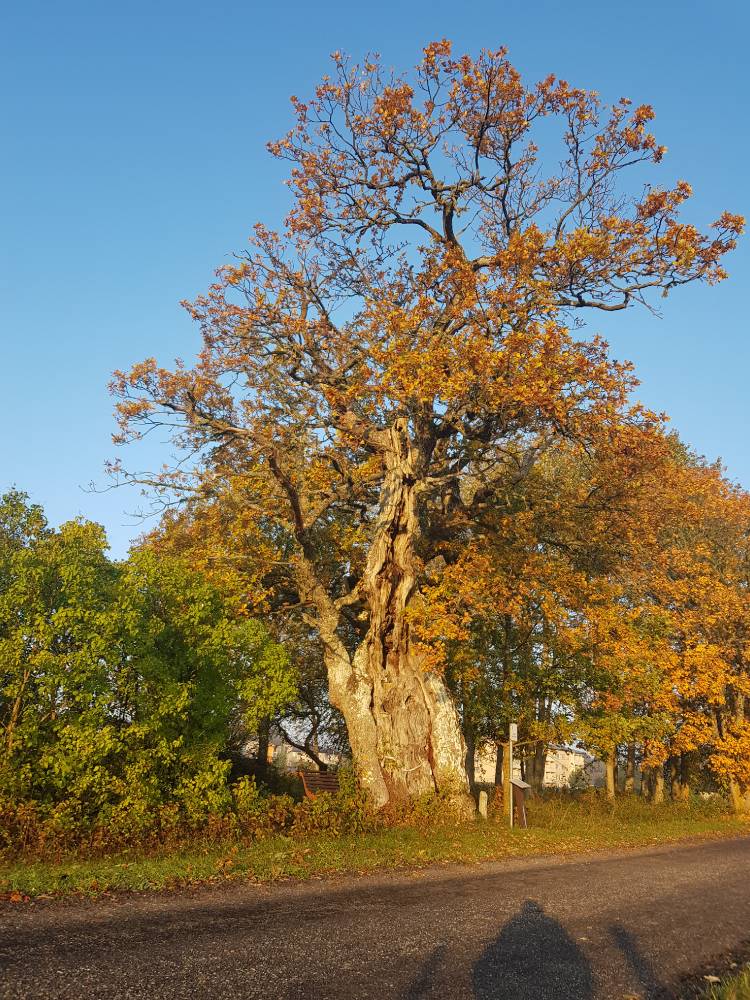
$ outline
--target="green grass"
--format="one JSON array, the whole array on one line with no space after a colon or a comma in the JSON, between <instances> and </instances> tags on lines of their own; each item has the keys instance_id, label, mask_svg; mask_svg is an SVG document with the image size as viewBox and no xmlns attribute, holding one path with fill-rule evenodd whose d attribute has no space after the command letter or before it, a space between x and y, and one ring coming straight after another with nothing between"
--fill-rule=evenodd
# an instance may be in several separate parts
<instances>
[{"instance_id":1,"label":"green grass","mask_svg":"<svg viewBox=\"0 0 750 1000\"><path fill-rule=\"evenodd\" d=\"M743 972L723 979L721 983L712 985L704 994L705 1000L750 1000L750 969L745 969Z\"/></svg>"},{"instance_id":2,"label":"green grass","mask_svg":"<svg viewBox=\"0 0 750 1000\"><path fill-rule=\"evenodd\" d=\"M362 873L391 868L418 868L433 864L467 863L616 848L630 848L675 842L691 838L705 839L750 833L748 824L718 811L716 807L649 806L637 800L624 800L613 807L600 801L580 803L568 799L537 803L530 808L530 828L510 830L500 821L478 821L460 826L434 826L428 829L394 828L337 837L324 834L296 837L273 835L248 844L225 842L144 854L135 852L92 858L71 858L59 862L32 860L0 863L0 893L7 898L57 896L73 893L93 894L122 890L151 890L237 879L264 883L287 878L306 879L340 873Z\"/></svg>"}]
</instances>

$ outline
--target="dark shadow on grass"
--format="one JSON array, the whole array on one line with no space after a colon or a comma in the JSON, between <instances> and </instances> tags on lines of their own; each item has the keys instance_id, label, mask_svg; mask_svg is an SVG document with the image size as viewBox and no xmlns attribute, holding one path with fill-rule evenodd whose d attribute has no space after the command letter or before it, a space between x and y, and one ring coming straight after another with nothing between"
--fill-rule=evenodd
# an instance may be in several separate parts
<instances>
[{"instance_id":1,"label":"dark shadow on grass","mask_svg":"<svg viewBox=\"0 0 750 1000\"><path fill-rule=\"evenodd\" d=\"M537 902L526 900L519 913L504 926L497 938L488 945L474 966L472 975L473 995L477 1000L591 1000L594 995L593 977L589 961L565 930L558 922L546 914Z\"/></svg>"}]
</instances>

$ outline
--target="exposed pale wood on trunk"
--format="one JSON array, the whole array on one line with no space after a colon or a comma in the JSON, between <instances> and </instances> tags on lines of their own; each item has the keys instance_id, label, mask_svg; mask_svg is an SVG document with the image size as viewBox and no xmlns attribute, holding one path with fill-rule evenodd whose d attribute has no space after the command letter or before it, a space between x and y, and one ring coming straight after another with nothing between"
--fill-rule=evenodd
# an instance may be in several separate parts
<instances>
[{"instance_id":1,"label":"exposed pale wood on trunk","mask_svg":"<svg viewBox=\"0 0 750 1000\"><path fill-rule=\"evenodd\" d=\"M316 578L312 561L303 554L298 558L296 574L302 598L314 606L318 615L313 619L323 642L331 701L345 716L358 776L378 807L432 791L451 792L470 810L463 739L457 709L441 677L428 671L412 637L408 616L409 604L416 594L418 565L415 546L419 535L418 502L420 456L409 437L406 420L396 420L391 428L371 436L384 461L385 473L379 512L359 589L369 619L366 635L351 656L338 634L341 610Z\"/></svg>"}]
</instances>

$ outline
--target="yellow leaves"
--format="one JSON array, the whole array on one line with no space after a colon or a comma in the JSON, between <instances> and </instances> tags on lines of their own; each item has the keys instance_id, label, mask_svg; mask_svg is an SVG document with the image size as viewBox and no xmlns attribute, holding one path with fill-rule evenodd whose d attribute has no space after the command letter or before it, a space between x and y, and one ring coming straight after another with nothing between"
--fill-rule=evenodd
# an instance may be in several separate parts
<instances>
[{"instance_id":1,"label":"yellow leaves","mask_svg":"<svg viewBox=\"0 0 750 1000\"><path fill-rule=\"evenodd\" d=\"M628 146L633 150L642 149L655 149L655 142L654 137L646 133L645 125L656 117L650 105L641 105L635 109L628 124L622 129L621 136Z\"/></svg>"},{"instance_id":2,"label":"yellow leaves","mask_svg":"<svg viewBox=\"0 0 750 1000\"><path fill-rule=\"evenodd\" d=\"M426 70L434 72L437 62L446 60L450 58L452 47L451 42L447 39L443 38L442 40L429 43L423 50L423 65Z\"/></svg>"},{"instance_id":3,"label":"yellow leaves","mask_svg":"<svg viewBox=\"0 0 750 1000\"><path fill-rule=\"evenodd\" d=\"M613 364L607 358L606 345L595 341L589 344L575 343L565 328L552 321L541 323L529 321L515 329L495 334L492 329L492 315L499 313L497 328L502 329L503 299L496 303L489 296L481 308L468 303L453 324L443 308L420 297L412 308L391 308L382 316L373 302L366 339L377 368L368 388L386 397L405 402L456 404L469 400L472 410L507 413L509 419L521 419L523 414L539 414L563 424L573 419L586 420L590 427L607 425L611 415L607 411L622 404L632 383L629 366Z\"/></svg>"},{"instance_id":4,"label":"yellow leaves","mask_svg":"<svg viewBox=\"0 0 750 1000\"><path fill-rule=\"evenodd\" d=\"M252 275L252 269L248 264L244 263L234 267L227 266L221 270L227 285L236 286Z\"/></svg>"},{"instance_id":5,"label":"yellow leaves","mask_svg":"<svg viewBox=\"0 0 750 1000\"><path fill-rule=\"evenodd\" d=\"M385 73L377 57L358 67L337 52L334 79L325 78L308 105L294 98L299 124L284 139L270 145L274 154L290 159L297 202L289 218L290 237L325 241L336 231L345 247L360 246L371 238L374 250L388 231L399 234L394 240L424 238L432 249L451 250L471 264L469 248L482 247L500 285L513 276L514 305L536 318L560 307L561 287L586 302L595 291L598 305L645 287L669 287L669 272L674 263L688 280L720 280L718 257L731 248L729 240L710 243L699 236L694 254L681 244L675 263L666 257L657 218L672 214L690 192L683 182L661 201L655 193L631 217L613 181L620 171L640 159L660 160L665 150L646 129L655 116L650 105L621 100L602 124L597 93L576 88L551 76L527 88L503 48L453 59L448 39L428 43L414 80ZM570 178L553 155L549 173L534 168L541 144L532 137L537 120L550 114L562 119ZM590 177L590 188L571 188L571 176ZM559 203L558 227L549 225L549 205ZM738 231L736 217L724 216L726 236ZM577 231L567 246L559 237L570 227ZM454 221L462 217L466 227L459 238Z\"/></svg>"},{"instance_id":6,"label":"yellow leaves","mask_svg":"<svg viewBox=\"0 0 750 1000\"><path fill-rule=\"evenodd\" d=\"M612 250L612 237L610 232L606 229L593 230L588 227L580 227L567 234L555 247L555 252L569 264L573 262L581 263L586 260L594 262L599 261L605 261L611 258Z\"/></svg>"},{"instance_id":7,"label":"yellow leaves","mask_svg":"<svg viewBox=\"0 0 750 1000\"><path fill-rule=\"evenodd\" d=\"M750 722L732 717L732 713L725 713L723 720L723 730L715 740L711 755L712 768L720 777L738 782L743 787L750 787Z\"/></svg>"},{"instance_id":8,"label":"yellow leaves","mask_svg":"<svg viewBox=\"0 0 750 1000\"><path fill-rule=\"evenodd\" d=\"M392 127L401 124L409 114L414 93L413 89L406 82L396 86L386 86L375 99L373 105L373 113L385 126Z\"/></svg>"},{"instance_id":9,"label":"yellow leaves","mask_svg":"<svg viewBox=\"0 0 750 1000\"><path fill-rule=\"evenodd\" d=\"M567 313L582 309L620 310L689 280L721 280L721 260L744 225L741 217L724 212L711 239L678 217L692 189L682 180L670 191L652 189L636 204L620 179L631 164L659 159L664 152L648 130L653 108L622 100L606 115L596 94L550 77L527 87L503 50L453 58L447 39L427 45L415 76L395 76L373 56L362 67L334 52L334 67L307 102L293 98L297 123L270 151L288 162L293 204L283 235L257 225L246 259L219 272L217 282L189 308L202 329L203 349L194 368L160 369L152 359L114 377L123 431L164 423L183 452L206 456L196 475L206 505L168 524L160 543L185 553L244 604L295 588L307 608L312 583L293 579L303 551L316 585L337 601L361 571L379 509L389 502L383 471L393 457L384 443L398 420L403 428L423 536L413 544L427 565L442 557L445 566L429 576L408 614L430 664L442 664L449 648L470 640L476 623L510 616L516 627L567 661L575 660L615 713L691 711L695 698L721 706L740 649L747 609L733 552L747 523L747 502L729 491L717 471L698 470L664 438L660 417L628 402L635 380L631 366L610 362L606 343L575 341ZM550 136L561 136L561 149L550 149Z\"/></svg>"},{"instance_id":10,"label":"yellow leaves","mask_svg":"<svg viewBox=\"0 0 750 1000\"><path fill-rule=\"evenodd\" d=\"M742 215L724 212L713 225L714 228L724 229L731 233L738 235L744 233L745 219Z\"/></svg>"},{"instance_id":11,"label":"yellow leaves","mask_svg":"<svg viewBox=\"0 0 750 1000\"><path fill-rule=\"evenodd\" d=\"M544 457L522 488L523 507L486 513L483 537L462 548L436 581L427 584L414 625L434 664L449 661L470 684L477 630L508 617L520 634L536 634L541 650L550 641L558 659L584 657L597 685L590 707L596 716L589 738L617 741L649 738L644 758L656 767L671 753L710 747L715 774L750 776L750 740L744 728L725 721L721 736L716 734L714 714L724 715L739 697L750 698L750 600L744 581L750 525L750 499L723 480L719 470L677 457L673 446L657 429L625 427L589 462L571 450L555 449Z\"/></svg>"}]
</instances>

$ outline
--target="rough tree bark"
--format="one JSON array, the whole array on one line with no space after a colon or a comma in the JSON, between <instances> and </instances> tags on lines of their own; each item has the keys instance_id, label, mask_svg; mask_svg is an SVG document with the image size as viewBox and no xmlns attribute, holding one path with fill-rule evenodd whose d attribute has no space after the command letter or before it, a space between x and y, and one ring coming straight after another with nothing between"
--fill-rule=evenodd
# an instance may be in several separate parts
<instances>
[{"instance_id":1,"label":"rough tree bark","mask_svg":"<svg viewBox=\"0 0 750 1000\"><path fill-rule=\"evenodd\" d=\"M680 755L680 789L683 800L689 800L691 791L693 764L694 762L694 754L689 752L685 752Z\"/></svg>"},{"instance_id":2,"label":"rough tree bark","mask_svg":"<svg viewBox=\"0 0 750 1000\"><path fill-rule=\"evenodd\" d=\"M605 783L606 795L608 799L614 800L616 793L616 756L614 748L607 755L605 762Z\"/></svg>"},{"instance_id":3,"label":"rough tree bark","mask_svg":"<svg viewBox=\"0 0 750 1000\"><path fill-rule=\"evenodd\" d=\"M415 644L407 612L417 592L418 562L415 549L419 534L418 503L420 454L410 439L404 419L376 436L386 469L378 516L357 595L367 608L368 626L366 634L351 656L338 633L341 606L332 600L314 577L309 561L300 565L302 588L318 609L316 623L323 641L331 701L345 716L358 777L378 807L437 791L452 797L461 812L474 813L466 770L466 753L458 712L442 677L426 668L424 658Z\"/></svg>"},{"instance_id":4,"label":"rough tree bark","mask_svg":"<svg viewBox=\"0 0 750 1000\"><path fill-rule=\"evenodd\" d=\"M427 671L405 634L408 630L403 608L399 614L378 617L352 658L326 651L331 701L344 715L358 775L377 807L425 793L442 792L465 800L462 809L471 812L464 746L458 715L449 693L440 677Z\"/></svg>"},{"instance_id":5,"label":"rough tree bark","mask_svg":"<svg viewBox=\"0 0 750 1000\"><path fill-rule=\"evenodd\" d=\"M500 786L503 784L504 776L504 747L502 743L497 743L496 750L495 777L494 782L496 786Z\"/></svg>"},{"instance_id":6,"label":"rough tree bark","mask_svg":"<svg viewBox=\"0 0 750 1000\"><path fill-rule=\"evenodd\" d=\"M690 790L687 755L683 754L678 754L669 759L669 767L671 796L674 801L685 801L689 798Z\"/></svg>"},{"instance_id":7,"label":"rough tree bark","mask_svg":"<svg viewBox=\"0 0 750 1000\"><path fill-rule=\"evenodd\" d=\"M650 800L653 804L661 804L664 800L664 768L662 764L654 768L653 775L653 782Z\"/></svg>"},{"instance_id":8,"label":"rough tree bark","mask_svg":"<svg viewBox=\"0 0 750 1000\"><path fill-rule=\"evenodd\" d=\"M627 794L632 794L635 789L636 746L631 741L627 747L626 772L625 770L624 791Z\"/></svg>"},{"instance_id":9,"label":"rough tree bark","mask_svg":"<svg viewBox=\"0 0 750 1000\"><path fill-rule=\"evenodd\" d=\"M473 792L476 784L475 761L476 757L476 742L473 728L469 725L464 724L463 732L466 749L465 763L467 778L470 790Z\"/></svg>"},{"instance_id":10,"label":"rough tree bark","mask_svg":"<svg viewBox=\"0 0 750 1000\"><path fill-rule=\"evenodd\" d=\"M735 779L730 777L729 784L729 791L732 807L735 812L745 814L750 813L750 785L744 785Z\"/></svg>"},{"instance_id":11,"label":"rough tree bark","mask_svg":"<svg viewBox=\"0 0 750 1000\"><path fill-rule=\"evenodd\" d=\"M264 767L269 763L268 757L270 738L270 718L265 717L258 723L258 744L257 759L260 765Z\"/></svg>"},{"instance_id":12,"label":"rough tree bark","mask_svg":"<svg viewBox=\"0 0 750 1000\"><path fill-rule=\"evenodd\" d=\"M735 776L729 776L729 796L733 810L737 813L746 814L750 813L750 782L741 781ZM727 699L727 712L733 717L735 725L739 732L747 720L747 698L743 693L733 690ZM724 725L720 722L720 731L724 732Z\"/></svg>"},{"instance_id":13,"label":"rough tree bark","mask_svg":"<svg viewBox=\"0 0 750 1000\"><path fill-rule=\"evenodd\" d=\"M531 759L530 778L530 783L535 792L540 793L543 791L547 757L548 755L548 748L546 743L540 741L535 745L534 754Z\"/></svg>"},{"instance_id":14,"label":"rough tree bark","mask_svg":"<svg viewBox=\"0 0 750 1000\"><path fill-rule=\"evenodd\" d=\"M649 767L643 766L641 775L640 794L644 799L650 799L653 791L654 778L653 773L653 768Z\"/></svg>"}]
</instances>

